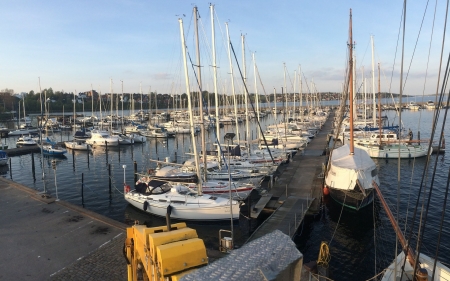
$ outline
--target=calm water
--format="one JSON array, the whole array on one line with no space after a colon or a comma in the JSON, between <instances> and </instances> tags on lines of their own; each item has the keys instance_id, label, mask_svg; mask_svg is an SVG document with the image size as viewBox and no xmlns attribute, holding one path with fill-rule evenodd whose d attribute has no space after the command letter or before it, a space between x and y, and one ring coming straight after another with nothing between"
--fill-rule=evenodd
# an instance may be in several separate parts
<instances>
[{"instance_id":1,"label":"calm water","mask_svg":"<svg viewBox=\"0 0 450 281\"><path fill-rule=\"evenodd\" d=\"M148 143L109 149L107 153L104 148L95 149L92 153L82 152L68 153L66 159L57 159L56 170L52 168L52 158L44 158L42 162L40 154L34 154L35 172L33 176L31 155L12 157L11 164L12 176L7 166L0 171L3 175L38 191L44 191L44 183L47 191L63 200L79 205L119 221L131 224L136 220L155 226L165 224L164 219L147 215L127 205L122 195L124 175L128 184L133 183L133 162L136 161L139 172L156 167L149 159L165 159L168 155L174 161L176 152L177 162L181 163L183 154L191 151L190 136L186 135L166 140L148 139ZM299 249L304 255L304 261L316 260L321 240L330 242L331 255L330 270L336 280L366 280L387 266L394 257L395 235L382 207L378 202L358 213L344 211L331 200L325 200L321 213L313 217L309 217L301 227L295 240ZM417 190L419 186L425 159L401 160L400 199L400 225L404 229L407 207L415 204ZM432 155L432 166L438 158L438 172L436 178L434 197L438 198L431 205L428 217L430 226L425 233L425 250L434 251L438 224L442 209L441 205L449 167L448 155ZM397 174L398 160L375 160L379 168L380 186L394 213L398 185ZM432 117L432 111L423 110L415 112L403 111L402 116L404 127L413 129L415 136L420 128L422 140L429 137ZM192 227L196 228L200 237L204 239L208 248L218 249L218 234L220 229L229 229L229 222L223 223L187 223ZM450 234L449 224L444 224L440 260L449 264ZM236 245L240 246L248 236L245 226L235 222L234 226ZM56 140L68 140L70 133L63 133L54 135ZM221 140L225 132L236 132L233 126L225 126L221 131ZM112 190L109 195L109 186L108 165L111 165ZM81 175L84 174L84 203L81 197ZM269 116L262 124L270 124L274 121ZM255 138L257 134L253 124L251 137ZM394 112L385 112L391 116L390 120L399 121L393 118ZM7 143L15 143L15 138L8 138ZM45 181L42 180L42 170L45 170ZM450 141L450 132L446 132L446 138ZM245 125L240 125L241 133L245 129ZM215 138L211 130L209 138Z\"/></svg>"}]
</instances>

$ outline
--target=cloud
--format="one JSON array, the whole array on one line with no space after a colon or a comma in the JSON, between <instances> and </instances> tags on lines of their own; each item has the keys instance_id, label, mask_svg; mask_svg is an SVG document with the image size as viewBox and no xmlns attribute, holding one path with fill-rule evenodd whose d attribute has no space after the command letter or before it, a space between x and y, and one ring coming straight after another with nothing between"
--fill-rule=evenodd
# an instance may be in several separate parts
<instances>
[{"instance_id":1,"label":"cloud","mask_svg":"<svg viewBox=\"0 0 450 281\"><path fill-rule=\"evenodd\" d=\"M158 80L168 80L172 79L172 74L166 73L157 73L152 75L152 78Z\"/></svg>"}]
</instances>

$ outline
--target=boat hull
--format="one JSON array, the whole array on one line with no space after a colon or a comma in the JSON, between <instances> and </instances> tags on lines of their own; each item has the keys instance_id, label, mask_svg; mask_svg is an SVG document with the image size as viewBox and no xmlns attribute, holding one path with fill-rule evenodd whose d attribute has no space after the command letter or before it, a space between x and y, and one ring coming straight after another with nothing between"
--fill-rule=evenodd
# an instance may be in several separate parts
<instances>
[{"instance_id":1,"label":"boat hull","mask_svg":"<svg viewBox=\"0 0 450 281\"><path fill-rule=\"evenodd\" d=\"M327 187L329 188L331 198L336 202L350 209L359 210L363 208L372 203L374 198L374 191L369 189L365 190L366 196L359 191L351 190L344 190Z\"/></svg>"},{"instance_id":2,"label":"boat hull","mask_svg":"<svg viewBox=\"0 0 450 281\"><path fill-rule=\"evenodd\" d=\"M125 194L125 200L133 206L148 213L158 216L165 217L167 213L167 209L169 205L172 207L170 218L177 219L199 221L209 221L230 220L231 217L229 205L211 206L210 207L206 206L199 208L200 204L191 203L187 203L184 201L184 197L180 196L179 201L169 197L165 202L154 200L150 200L151 196L146 196L133 191ZM233 204L233 219L238 219L240 210L238 204ZM144 204L147 205L145 208Z\"/></svg>"}]
</instances>

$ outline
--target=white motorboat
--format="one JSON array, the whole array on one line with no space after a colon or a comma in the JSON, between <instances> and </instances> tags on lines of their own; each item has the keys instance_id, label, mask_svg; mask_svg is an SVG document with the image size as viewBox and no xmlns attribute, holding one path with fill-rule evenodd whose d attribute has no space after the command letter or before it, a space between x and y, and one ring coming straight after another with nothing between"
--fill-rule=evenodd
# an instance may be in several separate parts
<instances>
[{"instance_id":1,"label":"white motorboat","mask_svg":"<svg viewBox=\"0 0 450 281\"><path fill-rule=\"evenodd\" d=\"M87 139L86 143L92 146L118 146L119 144L119 138L116 136L111 136L108 132L104 131L97 130L93 130L92 132L91 130L91 138Z\"/></svg>"},{"instance_id":2,"label":"white motorboat","mask_svg":"<svg viewBox=\"0 0 450 281\"><path fill-rule=\"evenodd\" d=\"M146 137L143 136L136 133L132 133L128 134L129 133L125 134L132 139L133 139L134 143L146 143Z\"/></svg>"},{"instance_id":3,"label":"white motorboat","mask_svg":"<svg viewBox=\"0 0 450 281\"><path fill-rule=\"evenodd\" d=\"M27 129L15 129L17 130L13 130L8 133L9 136L16 136L27 135L31 132Z\"/></svg>"},{"instance_id":4,"label":"white motorboat","mask_svg":"<svg viewBox=\"0 0 450 281\"><path fill-rule=\"evenodd\" d=\"M28 146L37 145L37 143L32 137L28 136L21 136L23 137L19 137L16 143L17 146Z\"/></svg>"},{"instance_id":5,"label":"white motorboat","mask_svg":"<svg viewBox=\"0 0 450 281\"><path fill-rule=\"evenodd\" d=\"M73 140L75 141L70 141L64 142L66 148L74 150L90 151L91 150L91 146L85 142L78 140Z\"/></svg>"}]
</instances>

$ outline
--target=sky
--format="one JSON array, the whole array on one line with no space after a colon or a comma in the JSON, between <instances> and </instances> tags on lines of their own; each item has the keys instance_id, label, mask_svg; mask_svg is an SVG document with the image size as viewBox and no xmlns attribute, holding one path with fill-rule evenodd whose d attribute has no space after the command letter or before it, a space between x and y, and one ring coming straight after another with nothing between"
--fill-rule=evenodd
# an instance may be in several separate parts
<instances>
[{"instance_id":1,"label":"sky","mask_svg":"<svg viewBox=\"0 0 450 281\"><path fill-rule=\"evenodd\" d=\"M348 49L349 12L352 8L354 50L358 91L372 92L372 63L371 36L373 36L375 64L381 63L381 91L399 93L402 50L402 1L383 0L379 1L358 0L350 1L321 0L273 1L266 0L254 1L233 0L213 2L209 1L153 0L63 1L3 0L0 12L1 21L0 28L0 89L13 89L15 93L34 91L51 87L55 91L80 92L92 89L102 92L131 92L180 94L186 92L181 43L179 18L182 18L188 54L195 65L196 55L194 41L193 6L197 6L200 16L199 25L202 90L215 92L213 75L212 42L210 3L214 5L214 14L217 80L217 92L232 93L231 74L228 56L225 23L228 23L230 37L238 62L232 57L235 91L242 94L243 85L238 66L244 71L243 54L244 53L248 91L263 94L280 93L286 77L286 90L299 92L301 79L301 92L340 92L344 83ZM407 1L404 53L404 95L435 94L436 90L444 25L445 3L438 3L434 18L435 2ZM190 90L198 91L199 87L189 61ZM376 90L378 88L378 72L375 67ZM241 35L246 36L243 53ZM255 63L259 74L255 76L254 67ZM361 86L364 80L368 86Z\"/></svg>"}]
</instances>

